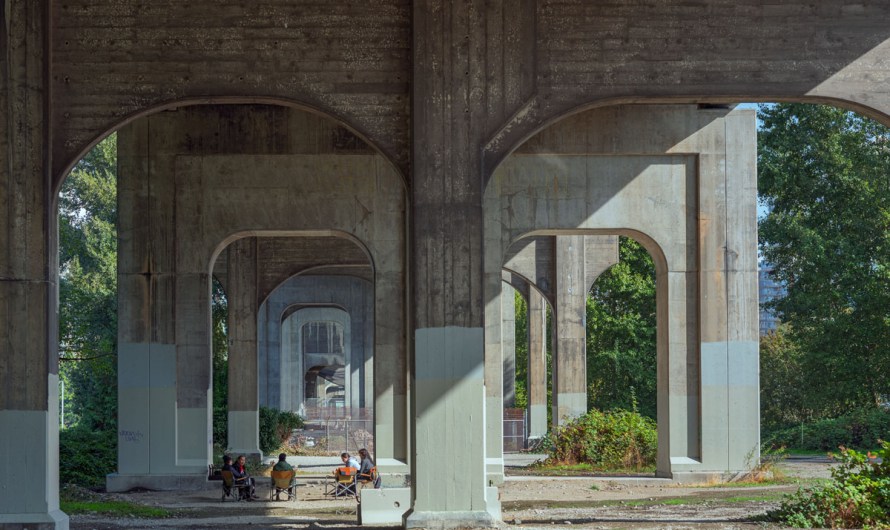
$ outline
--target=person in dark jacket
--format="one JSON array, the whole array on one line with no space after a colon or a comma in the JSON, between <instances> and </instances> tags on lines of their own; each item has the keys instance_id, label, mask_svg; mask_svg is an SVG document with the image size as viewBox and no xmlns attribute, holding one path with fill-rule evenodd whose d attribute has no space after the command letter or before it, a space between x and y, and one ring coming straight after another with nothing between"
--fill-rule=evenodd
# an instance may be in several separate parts
<instances>
[{"instance_id":1,"label":"person in dark jacket","mask_svg":"<svg viewBox=\"0 0 890 530\"><path fill-rule=\"evenodd\" d=\"M245 483L249 485L249 492L246 496L247 500L257 500L258 498L255 493L255 482L253 478L249 476L245 466L246 460L244 455L239 456L234 465L230 466L234 479L236 485L245 484Z\"/></svg>"}]
</instances>

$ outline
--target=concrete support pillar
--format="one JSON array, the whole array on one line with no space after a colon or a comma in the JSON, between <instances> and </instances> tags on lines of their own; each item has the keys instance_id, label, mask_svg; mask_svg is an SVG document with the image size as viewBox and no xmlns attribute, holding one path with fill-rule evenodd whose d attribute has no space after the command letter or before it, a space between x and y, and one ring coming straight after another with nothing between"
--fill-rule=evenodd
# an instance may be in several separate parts
<instances>
[{"instance_id":1,"label":"concrete support pillar","mask_svg":"<svg viewBox=\"0 0 890 530\"><path fill-rule=\"evenodd\" d=\"M512 409L515 405L515 379L516 375L515 356L516 351L515 324L515 301L516 291L508 283L503 283L501 299L502 305L502 316L501 320L503 377L503 407Z\"/></svg>"},{"instance_id":2,"label":"concrete support pillar","mask_svg":"<svg viewBox=\"0 0 890 530\"><path fill-rule=\"evenodd\" d=\"M259 445L259 434L257 350L257 239L252 237L233 241L228 248L228 337L229 345L228 368L228 449L234 454L258 458L262 457Z\"/></svg>"},{"instance_id":3,"label":"concrete support pillar","mask_svg":"<svg viewBox=\"0 0 890 530\"><path fill-rule=\"evenodd\" d=\"M513 290L496 275L487 275L486 279L488 292L494 293L491 301L485 307L485 345L484 368L485 404L486 479L489 485L501 486L504 481L503 438L503 419L504 397L503 391L504 367L504 300L507 289Z\"/></svg>"},{"instance_id":4,"label":"concrete support pillar","mask_svg":"<svg viewBox=\"0 0 890 530\"><path fill-rule=\"evenodd\" d=\"M46 54L48 7L47 3L22 0L8 0L0 14L0 104L4 116L0 123L0 204L4 204L4 215L0 217L0 378L0 458L3 462L0 484L0 528L68 529L68 516L59 510L58 487L58 408L57 302L58 276L55 211L51 201L49 138L47 129Z\"/></svg>"},{"instance_id":5,"label":"concrete support pillar","mask_svg":"<svg viewBox=\"0 0 890 530\"><path fill-rule=\"evenodd\" d=\"M553 379L553 408L552 421L557 425L561 425L567 420L583 415L587 410L586 387L586 299L587 293L584 274L584 236L556 236L555 279L556 290L555 327L556 348L554 354L552 375Z\"/></svg>"},{"instance_id":6,"label":"concrete support pillar","mask_svg":"<svg viewBox=\"0 0 890 530\"><path fill-rule=\"evenodd\" d=\"M539 439L547 433L547 378L546 355L546 315L547 303L539 291L531 287L529 291L527 312L528 318L528 369L527 373L528 427L528 436L530 440Z\"/></svg>"},{"instance_id":7,"label":"concrete support pillar","mask_svg":"<svg viewBox=\"0 0 890 530\"><path fill-rule=\"evenodd\" d=\"M174 174L167 171L149 171L150 158L147 121L139 121L118 132L118 399L118 473L107 476L106 488L110 491L126 491L134 487L157 489L196 489L206 485L206 466L211 456L211 430L210 279L206 264L199 262L177 266L176 256L193 256L193 249L177 248L177 240L182 231L195 229L194 212L176 211ZM177 228L174 218L186 224Z\"/></svg>"},{"instance_id":8,"label":"concrete support pillar","mask_svg":"<svg viewBox=\"0 0 890 530\"><path fill-rule=\"evenodd\" d=\"M206 484L206 467L212 457L212 400L211 303L210 298L211 282L210 273L179 271L176 276L176 464L182 473L189 475L191 482L202 485ZM185 226L177 227L180 231L189 226L187 220ZM186 249L180 248L178 253L185 253Z\"/></svg>"},{"instance_id":9,"label":"concrete support pillar","mask_svg":"<svg viewBox=\"0 0 890 530\"><path fill-rule=\"evenodd\" d=\"M487 488L485 468L486 445L485 434L484 333L483 327L481 159L479 152L485 126L475 119L484 115L485 71L484 57L485 41L484 7L437 0L413 4L414 106L412 213L413 221L414 345L412 417L414 424L412 471L414 505L404 518L406 528L442 528L494 526L501 517L496 488ZM484 302L500 305L499 297Z\"/></svg>"},{"instance_id":10,"label":"concrete support pillar","mask_svg":"<svg viewBox=\"0 0 890 530\"><path fill-rule=\"evenodd\" d=\"M148 154L142 142L144 127L128 127L118 133L118 429L119 433L117 474L108 475L107 484L108 491L125 491L135 486L155 488L156 475L176 473L176 386L177 364L174 315L176 280L172 255L173 224L162 220L173 214L167 203L150 199L147 163ZM163 196L170 183L160 177L153 183L157 196Z\"/></svg>"}]
</instances>

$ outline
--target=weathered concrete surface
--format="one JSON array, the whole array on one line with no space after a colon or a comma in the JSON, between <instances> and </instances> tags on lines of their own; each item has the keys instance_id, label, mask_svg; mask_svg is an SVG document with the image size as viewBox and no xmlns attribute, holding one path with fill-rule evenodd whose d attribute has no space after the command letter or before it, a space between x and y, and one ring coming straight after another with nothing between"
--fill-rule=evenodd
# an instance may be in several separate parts
<instances>
[{"instance_id":1,"label":"weathered concrete surface","mask_svg":"<svg viewBox=\"0 0 890 530\"><path fill-rule=\"evenodd\" d=\"M215 144L217 153L239 153L248 144L274 152L294 133L329 154L360 145L352 130L377 147L412 185L412 253L384 252L403 264L411 260L415 306L387 308L413 322L417 330L459 327L473 333L484 328L480 191L509 154L546 126L587 107L642 102L704 102L796 100L839 102L887 121L890 113L890 25L890 5L879 2L763 2L701 3L673 0L655 3L515 1L411 4L404 0L331 5L312 2L144 2L137 0L75 0L47 3L7 0L1 13L2 108L7 119L0 128L2 193L10 209L0 233L3 300L10 300L0 375L14 389L3 395L2 410L47 410L49 374L55 373L53 250L54 185L95 140L116 127L159 109L217 102L301 104L349 124L346 129L317 116L300 115L309 126L292 127L275 111L254 109L256 123L239 119L218 130L221 140L199 135L194 146ZM207 278L195 276L191 285L174 282L164 261L175 255L171 237L150 237L154 269L123 272L121 288L158 294L156 302L126 313L150 319L149 334L130 342L145 349L175 345L183 360L202 356L204 336L181 344L165 304L206 287ZM729 326L725 337L691 334L688 339L660 328L660 336L682 350L686 341L707 344L708 355L725 361L726 371L716 370L701 382L689 377L663 382L662 395L675 396L675 412L698 410L697 400L681 398L703 382L720 397L722 381L739 383L751 393L751 380L734 380L738 361L750 368L752 352L746 326ZM747 263L726 260L726 322L747 321ZM677 253L666 249L658 280L696 300L703 269L682 274L672 265ZM672 456L697 459L697 425L672 422ZM397 402L388 421L404 422L406 381L377 381L377 396ZM453 477L475 501L447 501L442 510L481 509L480 476ZM551 177L563 168L541 163L540 184L563 190L560 200L570 201L578 187ZM673 150L655 173L687 174L694 157ZM178 398L193 404L180 409L200 412L205 374L198 374ZM136 218L162 221L173 210L157 202ZM658 310L662 318L684 311L676 299ZM751 394L740 401L727 395L727 403L753 411ZM304 219L287 223L290 230L318 228ZM551 210L560 227L579 227L579 219L561 219ZM483 450L470 442L472 460L481 467ZM231 133L248 130L256 145ZM689 190L680 178L670 195ZM265 213L286 216L280 204ZM661 357L660 370L671 372L666 356ZM733 418L725 428L745 431ZM174 174L162 164L157 178ZM309 206L306 216L328 215ZM144 284L127 275L147 273ZM221 195L240 189L230 181ZM164 236L164 223L148 223ZM227 229L252 230L253 222ZM219 179L207 178L207 186L219 186ZM702 293L715 292L708 279ZM474 411L473 426L484 424ZM660 137L671 138L669 125Z\"/></svg>"},{"instance_id":2,"label":"weathered concrete surface","mask_svg":"<svg viewBox=\"0 0 890 530\"><path fill-rule=\"evenodd\" d=\"M175 419L172 426L151 423L144 437L165 439L156 445L158 466L181 471L205 470L209 459L210 400L209 275L214 258L229 242L248 235L297 235L346 237L364 248L375 264L375 304L398 310L404 305L404 187L391 165L359 142L334 149L334 155L305 128L319 122L301 112L280 108L244 106L240 107L201 107L159 114L133 124L119 132L120 199L133 214L122 229L120 254L122 283L137 284L121 296L122 315L143 315L123 325L140 327L138 346L150 352L152 343L176 345L173 395L176 413L161 416ZM407 462L404 337L403 321L396 321L378 331L384 346L376 351L378 361L391 368L375 385L378 416L386 421L376 444L378 456ZM240 412L256 411L256 374L245 380L245 400L253 402ZM256 314L259 283L255 279L241 315ZM165 393L155 409L173 406ZM142 213L151 214L152 223L136 223ZM164 285L157 297L149 286L156 283ZM255 333L243 332L248 350ZM165 440L176 440L176 452L170 451ZM319 131L340 130L324 122ZM150 468L146 480L156 473ZM129 377L125 368L120 377Z\"/></svg>"},{"instance_id":3,"label":"weathered concrete surface","mask_svg":"<svg viewBox=\"0 0 890 530\"><path fill-rule=\"evenodd\" d=\"M527 302L528 328L528 368L527 375L528 393L528 436L530 440L542 438L547 432L548 428L547 417L547 366L546 351L547 347L546 332L547 321L546 316L547 304L545 299L537 289L530 288Z\"/></svg>"},{"instance_id":4,"label":"weathered concrete surface","mask_svg":"<svg viewBox=\"0 0 890 530\"><path fill-rule=\"evenodd\" d=\"M6 1L0 14L0 163L0 203L4 206L0 220L0 382L0 458L3 470L0 486L0 527L68 528L68 517L59 510L58 487L58 326L56 308L58 280L56 221L50 199L51 130L47 120L48 95L45 79L48 52L44 44L48 35L47 4L38 2Z\"/></svg>"},{"instance_id":5,"label":"weathered concrete surface","mask_svg":"<svg viewBox=\"0 0 890 530\"><path fill-rule=\"evenodd\" d=\"M348 314L350 338L348 353L351 383L350 396L354 409L373 406L374 319L373 310L373 295L371 283L362 279L346 276L320 276L313 274L292 277L274 290L260 307L259 328L259 370L260 404L285 410L298 411L303 401L304 391L302 375L308 367L302 359L299 322L293 315L304 310L316 308L335 308ZM399 437L407 433L392 434Z\"/></svg>"},{"instance_id":6,"label":"weathered concrete surface","mask_svg":"<svg viewBox=\"0 0 890 530\"><path fill-rule=\"evenodd\" d=\"M258 238L246 237L232 242L226 249L228 263L226 292L228 320L227 324L228 358L227 390L228 404L228 448L232 453L258 460L263 459L259 444L258 359L257 323L258 319L257 297L260 255L258 248Z\"/></svg>"},{"instance_id":7,"label":"weathered concrete surface","mask_svg":"<svg viewBox=\"0 0 890 530\"><path fill-rule=\"evenodd\" d=\"M675 106L648 106L589 111L559 123L532 140L498 170L486 192L486 275L498 274L510 244L522 237L579 229L633 236L647 247L656 264L658 293L659 473L669 475L742 469L744 456L757 450L756 417L738 417L733 434L736 443L727 446L726 409L712 389L733 394L724 399L756 411L757 403L749 389L757 373L756 357L747 353L757 327L747 324L747 316L756 306L755 293L737 289L733 303L700 296L699 283L722 282L722 277L733 275L740 286L756 275L754 221L745 218L754 206L754 120L750 112ZM731 309L746 316L735 321L734 341L715 345L699 338L714 332L704 328L715 324L697 319L700 305L717 318ZM737 252L745 258L733 264L732 272L711 254L698 250L722 230L735 232L729 239L740 248L727 248L727 256ZM730 209L715 206L716 186L733 178L737 207ZM729 376L724 368L731 358L739 388L723 383ZM735 165L727 165L727 138L736 138L733 144ZM707 220L718 218L722 228L711 230ZM700 274L708 270L716 271L702 281ZM739 424L744 420L750 424L744 434ZM708 445L710 453L703 453L702 445Z\"/></svg>"},{"instance_id":8,"label":"weathered concrete surface","mask_svg":"<svg viewBox=\"0 0 890 530\"><path fill-rule=\"evenodd\" d=\"M584 414L587 408L586 389L586 305L587 291L585 283L584 236L576 235L556 236L554 267L555 271L555 339L556 347L553 354L552 372L553 382L553 403L552 420L555 426Z\"/></svg>"}]
</instances>

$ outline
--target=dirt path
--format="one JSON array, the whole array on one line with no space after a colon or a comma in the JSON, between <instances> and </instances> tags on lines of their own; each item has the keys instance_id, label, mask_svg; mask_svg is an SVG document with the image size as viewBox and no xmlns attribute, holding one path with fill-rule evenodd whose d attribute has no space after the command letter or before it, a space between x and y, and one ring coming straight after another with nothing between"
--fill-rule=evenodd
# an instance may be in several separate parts
<instances>
[{"instance_id":1,"label":"dirt path","mask_svg":"<svg viewBox=\"0 0 890 530\"><path fill-rule=\"evenodd\" d=\"M505 526L521 528L650 529L699 530L766 529L779 527L758 521L756 517L777 506L782 494L796 490L797 485L747 487L715 486L681 486L653 479L612 479L584 477L545 478L522 476L510 478L500 492ZM312 529L357 527L356 503L351 500L332 499L324 495L324 484L320 478L300 488L297 502L271 501L220 503L218 487L196 492L136 492L125 494L107 494L102 497L169 509L177 515L166 519L121 518L78 515L71 516L71 528L77 530L143 529L296 528ZM822 459L784 462L781 467L787 476L809 480L828 477L828 463ZM263 480L258 487L260 496L269 495Z\"/></svg>"}]
</instances>

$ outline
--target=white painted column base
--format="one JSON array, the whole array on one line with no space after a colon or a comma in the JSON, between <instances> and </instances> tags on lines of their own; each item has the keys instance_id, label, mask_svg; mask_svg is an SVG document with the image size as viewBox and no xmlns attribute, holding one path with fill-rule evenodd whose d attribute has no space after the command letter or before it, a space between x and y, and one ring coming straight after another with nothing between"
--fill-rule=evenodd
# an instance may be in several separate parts
<instances>
[{"instance_id":1,"label":"white painted column base","mask_svg":"<svg viewBox=\"0 0 890 530\"><path fill-rule=\"evenodd\" d=\"M0 529L6 528L19 530L26 528L29 530L69 530L69 517L63 512L57 509L41 514L28 513L22 514L0 514Z\"/></svg>"},{"instance_id":2,"label":"white painted column base","mask_svg":"<svg viewBox=\"0 0 890 530\"><path fill-rule=\"evenodd\" d=\"M248 459L262 460L263 454L259 447L259 420L257 411L228 411L228 446L227 453L231 455L235 458L240 455L244 455Z\"/></svg>"},{"instance_id":3,"label":"white painted column base","mask_svg":"<svg viewBox=\"0 0 890 530\"><path fill-rule=\"evenodd\" d=\"M500 486L504 484L505 479L504 462L504 458L486 458L486 475L489 486Z\"/></svg>"},{"instance_id":4,"label":"white painted column base","mask_svg":"<svg viewBox=\"0 0 890 530\"><path fill-rule=\"evenodd\" d=\"M587 413L587 397L586 393L558 393L554 398L557 403L556 410L557 417L552 419L560 426Z\"/></svg>"},{"instance_id":5,"label":"white painted column base","mask_svg":"<svg viewBox=\"0 0 890 530\"><path fill-rule=\"evenodd\" d=\"M359 506L359 525L401 524L406 512L411 508L411 488L391 488L375 489L365 488L360 490L361 502Z\"/></svg>"},{"instance_id":6,"label":"white painted column base","mask_svg":"<svg viewBox=\"0 0 890 530\"><path fill-rule=\"evenodd\" d=\"M499 491L497 487L485 487L486 511L475 511L421 512L413 511L406 513L403 523L404 529L454 530L459 529L486 528L497 528L505 526L501 519L501 505L499 497Z\"/></svg>"},{"instance_id":7,"label":"white painted column base","mask_svg":"<svg viewBox=\"0 0 890 530\"><path fill-rule=\"evenodd\" d=\"M0 458L3 462L0 484L0 528L69 529L68 516L59 509L59 442L58 423L59 383L57 374L47 374L48 401L47 410L0 410Z\"/></svg>"}]
</instances>

